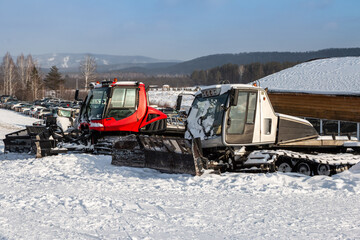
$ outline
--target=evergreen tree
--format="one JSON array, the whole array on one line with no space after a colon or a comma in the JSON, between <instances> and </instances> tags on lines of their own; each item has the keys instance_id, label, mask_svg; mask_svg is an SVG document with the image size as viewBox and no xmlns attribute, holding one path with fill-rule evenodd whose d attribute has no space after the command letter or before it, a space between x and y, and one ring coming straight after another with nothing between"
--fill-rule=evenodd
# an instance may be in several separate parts
<instances>
[{"instance_id":1,"label":"evergreen tree","mask_svg":"<svg viewBox=\"0 0 360 240\"><path fill-rule=\"evenodd\" d=\"M44 80L45 87L52 90L59 90L61 86L65 85L64 84L64 79L63 79L61 74L56 66L52 66L49 72L46 76Z\"/></svg>"}]
</instances>

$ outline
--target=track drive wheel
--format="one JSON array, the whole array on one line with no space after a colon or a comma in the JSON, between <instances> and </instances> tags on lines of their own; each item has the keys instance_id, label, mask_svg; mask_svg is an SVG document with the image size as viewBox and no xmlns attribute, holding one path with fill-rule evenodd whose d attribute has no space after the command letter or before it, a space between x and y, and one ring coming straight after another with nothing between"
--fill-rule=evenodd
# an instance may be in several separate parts
<instances>
[{"instance_id":1,"label":"track drive wheel","mask_svg":"<svg viewBox=\"0 0 360 240\"><path fill-rule=\"evenodd\" d=\"M278 171L283 172L292 172L293 170L293 165L290 158L288 159L279 159L276 163L276 165L278 169Z\"/></svg>"},{"instance_id":2,"label":"track drive wheel","mask_svg":"<svg viewBox=\"0 0 360 240\"><path fill-rule=\"evenodd\" d=\"M311 176L311 168L309 164L305 162L300 162L296 165L295 169L296 167L296 172L303 174L307 176Z\"/></svg>"},{"instance_id":3,"label":"track drive wheel","mask_svg":"<svg viewBox=\"0 0 360 240\"><path fill-rule=\"evenodd\" d=\"M331 175L330 166L326 164L319 164L317 167L317 172L316 170L317 175L322 175L329 176Z\"/></svg>"}]
</instances>

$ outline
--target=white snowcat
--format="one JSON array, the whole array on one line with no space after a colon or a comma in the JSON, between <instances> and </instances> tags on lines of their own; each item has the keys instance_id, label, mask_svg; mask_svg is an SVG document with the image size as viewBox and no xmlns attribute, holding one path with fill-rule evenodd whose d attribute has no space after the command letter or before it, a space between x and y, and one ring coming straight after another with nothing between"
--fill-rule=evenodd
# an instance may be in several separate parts
<instances>
[{"instance_id":1,"label":"white snowcat","mask_svg":"<svg viewBox=\"0 0 360 240\"><path fill-rule=\"evenodd\" d=\"M287 115L275 113L265 90L257 86L238 84L211 85L197 92L188 114L184 139L171 137L135 135L126 136L118 140L113 147L112 164L122 166L147 167L170 173L187 173L199 176L205 169L213 169L220 171L265 172L272 171L297 172L307 175L331 175L347 169L359 161L345 162L333 160L322 161L318 159L313 159L297 152L331 152L358 151L360 146L358 141L354 139L341 140L334 138L328 139L320 138L316 130L307 120Z\"/></svg>"}]
</instances>

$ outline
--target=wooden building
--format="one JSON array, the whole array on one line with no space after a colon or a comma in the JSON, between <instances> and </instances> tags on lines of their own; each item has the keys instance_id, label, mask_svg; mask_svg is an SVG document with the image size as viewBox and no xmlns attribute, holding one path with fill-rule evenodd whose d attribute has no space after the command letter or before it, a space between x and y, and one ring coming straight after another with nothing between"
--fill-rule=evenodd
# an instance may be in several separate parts
<instances>
[{"instance_id":1,"label":"wooden building","mask_svg":"<svg viewBox=\"0 0 360 240\"><path fill-rule=\"evenodd\" d=\"M306 93L292 92L279 92L269 91L268 94L271 102L274 108L275 112L287 114L295 116L323 119L348 121L355 122L360 122L360 95L338 95Z\"/></svg>"}]
</instances>

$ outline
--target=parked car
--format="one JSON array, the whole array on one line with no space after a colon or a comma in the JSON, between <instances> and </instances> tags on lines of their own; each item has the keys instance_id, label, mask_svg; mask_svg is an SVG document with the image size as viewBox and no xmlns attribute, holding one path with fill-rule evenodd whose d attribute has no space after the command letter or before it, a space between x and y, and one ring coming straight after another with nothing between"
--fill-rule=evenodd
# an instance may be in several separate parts
<instances>
[{"instance_id":1,"label":"parked car","mask_svg":"<svg viewBox=\"0 0 360 240\"><path fill-rule=\"evenodd\" d=\"M12 106L12 110L17 111L15 112L20 112L20 111L23 106L24 106L28 104L24 102L20 102Z\"/></svg>"},{"instance_id":2,"label":"parked car","mask_svg":"<svg viewBox=\"0 0 360 240\"><path fill-rule=\"evenodd\" d=\"M19 112L23 113L23 115L26 110L30 110L30 108L34 105L30 104L26 104L22 106L19 110Z\"/></svg>"},{"instance_id":3,"label":"parked car","mask_svg":"<svg viewBox=\"0 0 360 240\"><path fill-rule=\"evenodd\" d=\"M40 118L41 113L46 109L47 109L49 113L50 111L50 110L46 108L42 107L39 107L39 109L38 107L36 111L33 115L33 117L38 118Z\"/></svg>"},{"instance_id":4,"label":"parked car","mask_svg":"<svg viewBox=\"0 0 360 240\"><path fill-rule=\"evenodd\" d=\"M46 119L47 117L52 116L57 116L57 113L58 107L51 107L50 110L50 112L43 114L43 119L47 120Z\"/></svg>"},{"instance_id":5,"label":"parked car","mask_svg":"<svg viewBox=\"0 0 360 240\"><path fill-rule=\"evenodd\" d=\"M47 108L44 108L40 109L40 110L36 112L36 117L40 119L44 119L44 115L47 114L51 113L51 110Z\"/></svg>"},{"instance_id":6,"label":"parked car","mask_svg":"<svg viewBox=\"0 0 360 240\"><path fill-rule=\"evenodd\" d=\"M18 103L18 101L16 100L14 101L8 101L4 104L5 106L5 108L10 110L14 105Z\"/></svg>"},{"instance_id":7,"label":"parked car","mask_svg":"<svg viewBox=\"0 0 360 240\"><path fill-rule=\"evenodd\" d=\"M29 113L30 116L34 117L35 114L37 110L41 109L39 108L45 108L41 106L37 106L37 105L33 107L32 107Z\"/></svg>"}]
</instances>

